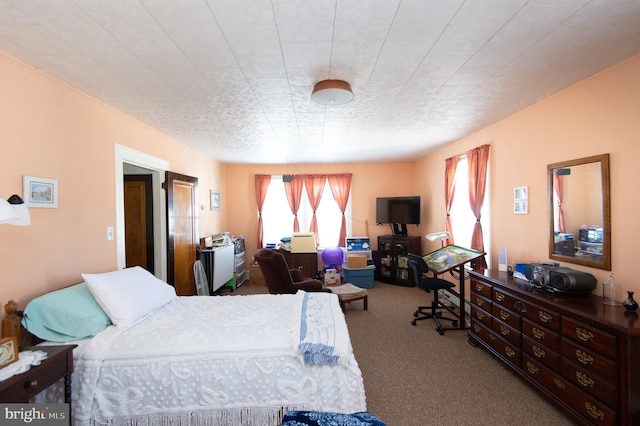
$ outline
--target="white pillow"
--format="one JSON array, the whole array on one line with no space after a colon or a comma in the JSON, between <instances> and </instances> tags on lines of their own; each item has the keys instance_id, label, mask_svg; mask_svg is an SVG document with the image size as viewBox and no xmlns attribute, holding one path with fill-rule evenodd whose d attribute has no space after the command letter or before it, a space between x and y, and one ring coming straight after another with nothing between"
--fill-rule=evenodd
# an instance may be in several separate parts
<instances>
[{"instance_id":1,"label":"white pillow","mask_svg":"<svg viewBox=\"0 0 640 426\"><path fill-rule=\"evenodd\" d=\"M139 266L111 272L98 274L81 274L88 286L95 299L116 326L123 328L130 326L139 320L177 298L174 287L157 278Z\"/></svg>"}]
</instances>

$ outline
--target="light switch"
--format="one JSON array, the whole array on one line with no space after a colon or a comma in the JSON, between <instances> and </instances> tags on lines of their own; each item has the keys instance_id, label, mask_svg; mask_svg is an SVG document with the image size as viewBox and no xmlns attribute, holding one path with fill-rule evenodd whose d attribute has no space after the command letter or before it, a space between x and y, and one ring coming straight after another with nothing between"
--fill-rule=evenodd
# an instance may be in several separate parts
<instances>
[{"instance_id":1,"label":"light switch","mask_svg":"<svg viewBox=\"0 0 640 426\"><path fill-rule=\"evenodd\" d=\"M113 227L109 226L108 228L107 226L107 240L112 241L114 237L113 234L114 230Z\"/></svg>"}]
</instances>

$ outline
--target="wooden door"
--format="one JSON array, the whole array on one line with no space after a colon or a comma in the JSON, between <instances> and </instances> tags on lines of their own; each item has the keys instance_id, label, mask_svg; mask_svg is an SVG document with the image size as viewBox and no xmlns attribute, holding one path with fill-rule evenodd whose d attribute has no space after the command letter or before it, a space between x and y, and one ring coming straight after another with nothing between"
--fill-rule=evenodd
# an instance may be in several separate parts
<instances>
[{"instance_id":1,"label":"wooden door","mask_svg":"<svg viewBox=\"0 0 640 426\"><path fill-rule=\"evenodd\" d=\"M177 174L172 172L166 172L167 214L167 244L168 248L167 259L167 282L174 286L178 295L196 295L195 279L193 271L193 265L197 257L196 248L199 242L197 199L198 178Z\"/></svg>"},{"instance_id":2,"label":"wooden door","mask_svg":"<svg viewBox=\"0 0 640 426\"><path fill-rule=\"evenodd\" d=\"M154 274L154 246L153 223L153 206L152 179L151 175L124 175L125 246L126 267L140 266Z\"/></svg>"}]
</instances>

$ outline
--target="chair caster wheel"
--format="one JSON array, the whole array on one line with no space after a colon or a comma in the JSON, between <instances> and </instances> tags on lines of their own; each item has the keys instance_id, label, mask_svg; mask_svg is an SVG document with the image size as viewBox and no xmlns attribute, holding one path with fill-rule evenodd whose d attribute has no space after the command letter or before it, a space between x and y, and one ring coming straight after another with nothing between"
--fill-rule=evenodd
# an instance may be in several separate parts
<instances>
[{"instance_id":1,"label":"chair caster wheel","mask_svg":"<svg viewBox=\"0 0 640 426\"><path fill-rule=\"evenodd\" d=\"M458 321L453 321L452 324L455 328L456 327L458 326Z\"/></svg>"},{"instance_id":2,"label":"chair caster wheel","mask_svg":"<svg viewBox=\"0 0 640 426\"><path fill-rule=\"evenodd\" d=\"M419 313L417 312L418 311L414 312L413 316L416 317L418 317Z\"/></svg>"},{"instance_id":3,"label":"chair caster wheel","mask_svg":"<svg viewBox=\"0 0 640 426\"><path fill-rule=\"evenodd\" d=\"M415 325L417 324L415 320L411 321L411 323L413 326L417 326Z\"/></svg>"},{"instance_id":4,"label":"chair caster wheel","mask_svg":"<svg viewBox=\"0 0 640 426\"><path fill-rule=\"evenodd\" d=\"M444 335L444 331L439 327L437 328L436 329L440 335Z\"/></svg>"}]
</instances>

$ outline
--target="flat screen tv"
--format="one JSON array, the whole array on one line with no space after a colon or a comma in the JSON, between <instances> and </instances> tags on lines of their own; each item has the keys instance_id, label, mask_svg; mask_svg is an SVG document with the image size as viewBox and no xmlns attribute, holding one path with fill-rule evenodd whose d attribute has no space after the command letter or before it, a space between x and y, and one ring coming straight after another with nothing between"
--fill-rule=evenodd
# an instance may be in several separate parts
<instances>
[{"instance_id":1,"label":"flat screen tv","mask_svg":"<svg viewBox=\"0 0 640 426\"><path fill-rule=\"evenodd\" d=\"M380 197L376 198L376 223L381 224L420 224L420 196L408 196L406 197Z\"/></svg>"}]
</instances>

